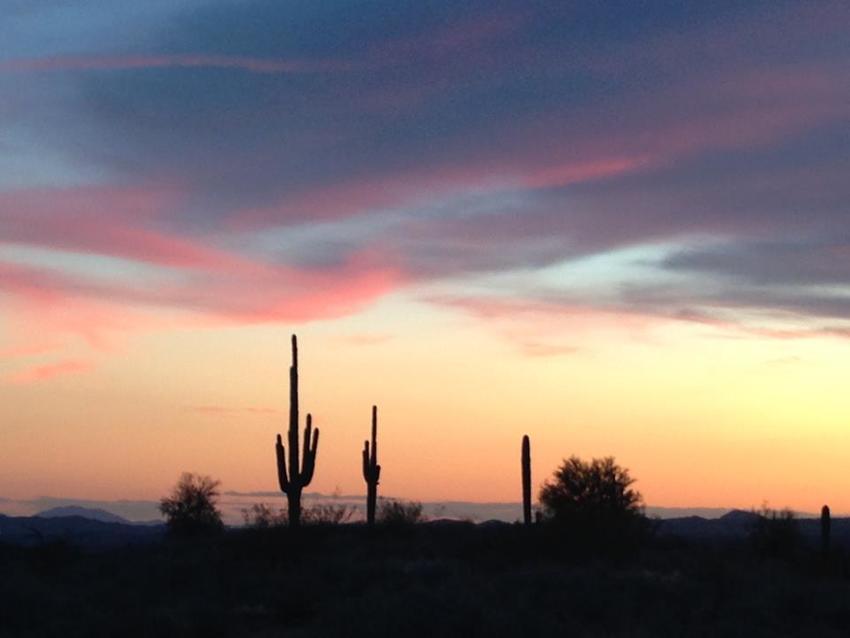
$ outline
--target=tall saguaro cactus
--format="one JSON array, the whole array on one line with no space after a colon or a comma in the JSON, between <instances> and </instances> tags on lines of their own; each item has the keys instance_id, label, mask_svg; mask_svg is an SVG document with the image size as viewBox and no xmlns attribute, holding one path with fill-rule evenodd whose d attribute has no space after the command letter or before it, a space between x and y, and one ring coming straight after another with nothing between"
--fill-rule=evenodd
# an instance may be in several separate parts
<instances>
[{"instance_id":1,"label":"tall saguaro cactus","mask_svg":"<svg viewBox=\"0 0 850 638\"><path fill-rule=\"evenodd\" d=\"M369 441L364 441L364 448L362 453L363 471L363 477L367 484L367 522L369 526L373 526L375 522L375 516L377 496L377 487L379 482L381 467L377 462L377 407L373 405L372 410L371 443L371 449Z\"/></svg>"},{"instance_id":2,"label":"tall saguaro cactus","mask_svg":"<svg viewBox=\"0 0 850 638\"><path fill-rule=\"evenodd\" d=\"M276 446L278 477L281 490L286 494L288 502L289 526L294 527L300 526L301 512L301 497L303 489L310 484L314 473L319 435L319 429L312 430L312 416L307 414L304 435L304 443L303 460L299 459L299 444L298 357L296 336L292 335L292 363L290 369L290 403L289 426L287 439L289 464L287 473L287 455L280 434L277 435Z\"/></svg>"},{"instance_id":3,"label":"tall saguaro cactus","mask_svg":"<svg viewBox=\"0 0 850 638\"><path fill-rule=\"evenodd\" d=\"M820 521L821 531L821 549L823 554L826 555L830 552L831 538L831 516L830 509L827 505L823 505L821 512L821 517Z\"/></svg>"},{"instance_id":4,"label":"tall saguaro cactus","mask_svg":"<svg viewBox=\"0 0 850 638\"><path fill-rule=\"evenodd\" d=\"M528 435L524 435L522 441L522 452L521 456L522 474L523 519L526 526L531 525L532 520L531 515L531 473L530 450L530 440Z\"/></svg>"}]
</instances>

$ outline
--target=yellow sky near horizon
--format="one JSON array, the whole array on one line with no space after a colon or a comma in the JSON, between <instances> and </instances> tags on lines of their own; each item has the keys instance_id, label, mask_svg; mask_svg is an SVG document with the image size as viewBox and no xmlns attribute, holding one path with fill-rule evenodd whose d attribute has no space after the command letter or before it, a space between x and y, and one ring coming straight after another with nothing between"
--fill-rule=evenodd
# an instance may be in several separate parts
<instances>
[{"instance_id":1,"label":"yellow sky near horizon","mask_svg":"<svg viewBox=\"0 0 850 638\"><path fill-rule=\"evenodd\" d=\"M25 499L41 495L98 499L155 499L166 493L182 471L197 471L221 479L224 490L276 490L273 445L275 432L286 430L290 327L299 335L303 411L311 411L321 432L317 469L310 491L361 493L360 450L368 433L370 405L379 405L379 446L383 494L423 500L518 501L520 436L532 436L533 482L538 486L565 456L576 454L584 458L612 455L633 474L647 503L656 506L785 507L811 512L828 502L836 513L850 511L843 460L850 454L850 433L843 425L850 408L850 396L843 389L847 343L829 338L782 340L734 335L696 324L660 321L635 329L575 325L575 352L535 357L518 346L518 329L533 333L533 321L506 331L452 311L423 306L420 313L402 315L391 300L353 317L298 326L215 327L161 331L130 337L115 350L103 353L94 370L35 383L0 385L0 417L5 425L0 452L0 496Z\"/></svg>"}]
</instances>

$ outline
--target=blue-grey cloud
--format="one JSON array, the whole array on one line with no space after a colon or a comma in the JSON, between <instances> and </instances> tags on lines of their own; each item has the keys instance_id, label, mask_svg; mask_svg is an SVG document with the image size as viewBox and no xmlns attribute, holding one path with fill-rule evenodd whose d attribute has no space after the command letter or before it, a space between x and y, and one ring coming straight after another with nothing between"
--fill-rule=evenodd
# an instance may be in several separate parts
<instances>
[{"instance_id":1,"label":"blue-grey cloud","mask_svg":"<svg viewBox=\"0 0 850 638\"><path fill-rule=\"evenodd\" d=\"M612 278L606 298L641 312L689 316L751 308L838 320L848 318L841 288L849 282L840 240L850 233L846 105L850 99L850 46L841 27L850 16L846 3L751 2L615 4L547 2L373 2L154 2L138 8L125 1L93 8L89 3L12 3L11 22L0 28L8 43L0 60L0 107L8 131L3 148L23 148L42 159L40 179L47 185L74 180L176 193L144 215L115 212L123 242L108 254L138 260L140 250L162 250L163 241L125 242L134 232L170 236L275 269L270 286L305 270L344 277L354 261L361 270L392 271L397 285L543 267L647 244L684 245L653 265L658 280ZM184 285L171 285L165 295L132 290L125 297L216 312L216 308ZM44 248L66 247L63 220L25 233L28 243ZM256 283L253 268L238 268L252 279L219 270L191 282L245 288ZM578 290L540 293L552 303L599 303ZM9 207L0 210L11 236L0 240L22 241ZM58 204L43 217L75 217ZM91 240L86 250L106 250L107 241Z\"/></svg>"}]
</instances>

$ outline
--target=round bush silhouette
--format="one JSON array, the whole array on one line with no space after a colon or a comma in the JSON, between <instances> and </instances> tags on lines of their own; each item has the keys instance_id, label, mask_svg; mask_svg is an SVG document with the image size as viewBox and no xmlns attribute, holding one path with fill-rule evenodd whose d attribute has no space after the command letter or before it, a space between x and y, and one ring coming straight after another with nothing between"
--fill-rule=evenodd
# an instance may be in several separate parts
<instances>
[{"instance_id":1,"label":"round bush silhouette","mask_svg":"<svg viewBox=\"0 0 850 638\"><path fill-rule=\"evenodd\" d=\"M617 465L611 456L586 462L574 456L565 460L540 490L539 500L543 508L544 519L570 537L589 546L606 546L611 549L620 549L640 539L646 530L641 494L631 487L635 481L630 477L628 470Z\"/></svg>"},{"instance_id":2,"label":"round bush silhouette","mask_svg":"<svg viewBox=\"0 0 850 638\"><path fill-rule=\"evenodd\" d=\"M166 518L168 528L170 533L181 536L187 536L220 531L223 527L221 515L216 506L219 482L207 476L184 473L179 480L171 495L161 500L159 509Z\"/></svg>"}]
</instances>

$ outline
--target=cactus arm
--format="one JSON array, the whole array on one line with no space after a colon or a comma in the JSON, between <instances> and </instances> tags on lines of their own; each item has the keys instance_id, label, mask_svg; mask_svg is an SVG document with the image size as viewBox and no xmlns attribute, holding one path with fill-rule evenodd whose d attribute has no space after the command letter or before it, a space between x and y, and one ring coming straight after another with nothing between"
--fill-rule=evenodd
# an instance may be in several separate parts
<instances>
[{"instance_id":1,"label":"cactus arm","mask_svg":"<svg viewBox=\"0 0 850 638\"><path fill-rule=\"evenodd\" d=\"M313 432L312 442L311 447L311 455L313 459L313 463L315 464L315 459L317 451L319 439L319 430L317 427Z\"/></svg>"},{"instance_id":2,"label":"cactus arm","mask_svg":"<svg viewBox=\"0 0 850 638\"><path fill-rule=\"evenodd\" d=\"M276 443L276 452L278 473L278 477L280 488L283 492L287 492L289 484L287 474L285 450L280 435L278 433Z\"/></svg>"},{"instance_id":3,"label":"cactus arm","mask_svg":"<svg viewBox=\"0 0 850 638\"><path fill-rule=\"evenodd\" d=\"M312 442L308 447L305 439L304 464L304 468L301 474L300 480L302 488L308 486L312 480L315 469L317 451L319 436L319 429L317 428L312 431Z\"/></svg>"},{"instance_id":4,"label":"cactus arm","mask_svg":"<svg viewBox=\"0 0 850 638\"><path fill-rule=\"evenodd\" d=\"M371 457L370 461L373 466L377 463L377 406L372 406L372 415L371 438Z\"/></svg>"},{"instance_id":5,"label":"cactus arm","mask_svg":"<svg viewBox=\"0 0 850 638\"><path fill-rule=\"evenodd\" d=\"M312 427L312 415L308 413L306 420L306 425L304 431L304 446L301 470L303 476L306 472L311 452L310 443L311 443Z\"/></svg>"},{"instance_id":6,"label":"cactus arm","mask_svg":"<svg viewBox=\"0 0 850 638\"><path fill-rule=\"evenodd\" d=\"M380 475L381 467L379 464L375 463L375 459L374 455L370 455L368 442L364 442L364 450L362 451L363 477L367 484L372 483L378 484Z\"/></svg>"}]
</instances>

